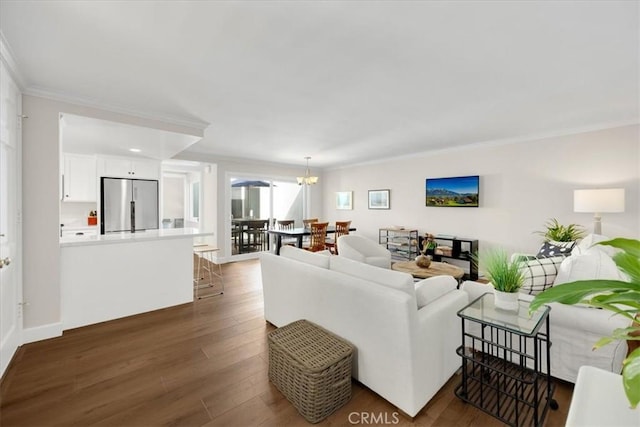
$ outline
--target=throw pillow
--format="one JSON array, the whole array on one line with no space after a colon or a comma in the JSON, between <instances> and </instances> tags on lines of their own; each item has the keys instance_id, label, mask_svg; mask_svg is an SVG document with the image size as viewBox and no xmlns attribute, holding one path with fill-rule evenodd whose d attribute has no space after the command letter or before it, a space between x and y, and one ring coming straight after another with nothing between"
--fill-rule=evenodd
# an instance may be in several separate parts
<instances>
[{"instance_id":1,"label":"throw pillow","mask_svg":"<svg viewBox=\"0 0 640 427\"><path fill-rule=\"evenodd\" d=\"M561 256L550 257L531 259L523 261L521 269L525 279L520 292L527 294L536 295L548 288L552 287L556 278L560 266L566 257L561 255Z\"/></svg>"},{"instance_id":2,"label":"throw pillow","mask_svg":"<svg viewBox=\"0 0 640 427\"><path fill-rule=\"evenodd\" d=\"M614 261L606 252L602 251L597 247L594 247L589 250L580 254L575 254L563 261L559 269L554 285L559 285L566 283L577 281L598 279L603 280L614 280L629 281L628 277L620 271Z\"/></svg>"},{"instance_id":3,"label":"throw pillow","mask_svg":"<svg viewBox=\"0 0 640 427\"><path fill-rule=\"evenodd\" d=\"M570 255L572 250L576 243L577 242L563 242L549 241L545 242L539 250L536 256L538 258L550 257L559 256L566 256Z\"/></svg>"},{"instance_id":4,"label":"throw pillow","mask_svg":"<svg viewBox=\"0 0 640 427\"><path fill-rule=\"evenodd\" d=\"M595 244L604 241L611 239L606 236L593 234L589 234L577 245L574 248L572 252L573 255L587 253L596 250L602 251L603 252L610 257L613 257L619 250L616 248L610 246L600 245Z\"/></svg>"},{"instance_id":5,"label":"throw pillow","mask_svg":"<svg viewBox=\"0 0 640 427\"><path fill-rule=\"evenodd\" d=\"M419 309L431 303L442 296L456 289L457 285L457 281L451 276L436 276L431 278L425 279L415 283L415 290L418 309Z\"/></svg>"}]
</instances>

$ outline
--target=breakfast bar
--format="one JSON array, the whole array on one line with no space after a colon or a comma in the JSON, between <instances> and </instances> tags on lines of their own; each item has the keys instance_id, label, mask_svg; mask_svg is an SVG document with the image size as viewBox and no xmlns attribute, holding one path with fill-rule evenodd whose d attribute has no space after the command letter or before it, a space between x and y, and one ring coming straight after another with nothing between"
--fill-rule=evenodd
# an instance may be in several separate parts
<instances>
[{"instance_id":1,"label":"breakfast bar","mask_svg":"<svg viewBox=\"0 0 640 427\"><path fill-rule=\"evenodd\" d=\"M133 233L117 233L93 236L69 236L60 239L61 255L62 319L64 330L124 317L193 301L193 250L194 238L214 235L210 232L201 232L196 228L150 230Z\"/></svg>"}]
</instances>

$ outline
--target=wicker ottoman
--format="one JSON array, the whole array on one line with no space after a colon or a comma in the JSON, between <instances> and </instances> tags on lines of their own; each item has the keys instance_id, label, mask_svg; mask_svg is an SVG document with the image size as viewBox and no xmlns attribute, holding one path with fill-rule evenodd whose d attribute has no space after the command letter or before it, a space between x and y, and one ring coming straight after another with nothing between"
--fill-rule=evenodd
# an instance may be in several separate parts
<instances>
[{"instance_id":1,"label":"wicker ottoman","mask_svg":"<svg viewBox=\"0 0 640 427\"><path fill-rule=\"evenodd\" d=\"M353 348L349 343L316 325L305 320L299 320L271 332L268 337L269 349L269 378L308 422L316 423L322 420L349 401L351 397L351 372Z\"/></svg>"}]
</instances>

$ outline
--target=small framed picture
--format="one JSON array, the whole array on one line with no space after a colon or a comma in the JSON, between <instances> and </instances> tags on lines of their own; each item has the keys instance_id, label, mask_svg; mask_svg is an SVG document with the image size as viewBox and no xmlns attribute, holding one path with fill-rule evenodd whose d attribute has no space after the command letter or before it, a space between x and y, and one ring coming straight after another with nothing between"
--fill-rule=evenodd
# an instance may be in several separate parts
<instances>
[{"instance_id":1,"label":"small framed picture","mask_svg":"<svg viewBox=\"0 0 640 427\"><path fill-rule=\"evenodd\" d=\"M341 210L352 210L352 191L348 191L344 192L336 192L336 209Z\"/></svg>"},{"instance_id":2,"label":"small framed picture","mask_svg":"<svg viewBox=\"0 0 640 427\"><path fill-rule=\"evenodd\" d=\"M385 189L383 190L369 190L368 195L368 209L390 209L390 189Z\"/></svg>"}]
</instances>

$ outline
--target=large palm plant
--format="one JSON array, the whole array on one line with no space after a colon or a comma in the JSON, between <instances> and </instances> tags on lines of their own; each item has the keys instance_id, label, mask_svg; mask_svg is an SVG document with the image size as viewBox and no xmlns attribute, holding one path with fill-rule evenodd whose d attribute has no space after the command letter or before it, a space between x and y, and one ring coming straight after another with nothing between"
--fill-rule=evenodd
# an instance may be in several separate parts
<instances>
[{"instance_id":1,"label":"large palm plant","mask_svg":"<svg viewBox=\"0 0 640 427\"><path fill-rule=\"evenodd\" d=\"M575 304L580 303L612 311L618 315L624 316L635 322L640 309L640 241L631 239L618 238L601 242L597 244L610 246L621 250L612 257L620 270L629 276L630 282L614 280L584 280L555 286L537 295L531 303L529 309L531 313L537 310L541 305L553 302L557 302L565 304ZM624 361L622 374L624 390L631 405L634 409L640 401L640 347L634 350ZM598 348L614 340L640 340L640 327L636 322L627 328L619 328L613 331L611 336L601 338L593 347Z\"/></svg>"}]
</instances>

